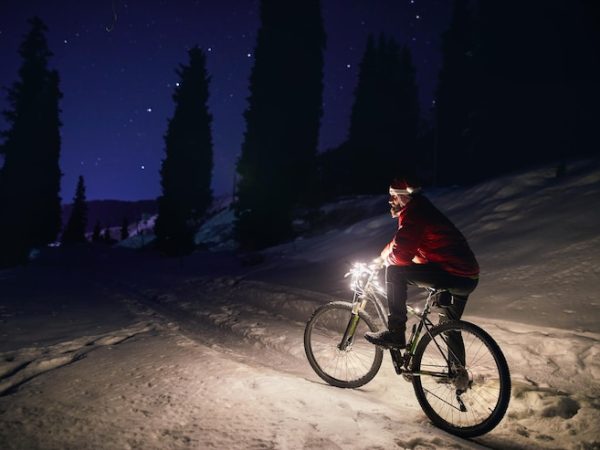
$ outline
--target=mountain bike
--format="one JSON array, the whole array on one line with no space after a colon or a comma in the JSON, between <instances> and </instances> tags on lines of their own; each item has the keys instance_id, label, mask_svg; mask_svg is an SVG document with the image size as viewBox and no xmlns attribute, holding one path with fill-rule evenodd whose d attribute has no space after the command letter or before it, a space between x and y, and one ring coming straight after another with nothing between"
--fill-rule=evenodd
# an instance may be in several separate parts
<instances>
[{"instance_id":1,"label":"mountain bike","mask_svg":"<svg viewBox=\"0 0 600 450\"><path fill-rule=\"evenodd\" d=\"M462 320L454 321L445 320L442 313L438 323L434 324L429 317L433 309L444 311L440 302L443 289L427 288L428 294L422 309L407 305L408 315L416 319L405 349L389 348L395 372L412 384L420 406L434 425L450 433L466 438L478 436L491 431L502 419L510 402L511 383L508 365L500 348L490 335L474 324ZM356 388L364 385L373 379L380 369L384 350L367 342L363 335L367 331L378 331L377 323L368 311L374 310L382 323L387 327L386 291L378 281L379 268L357 263L346 276L351 276L352 302L335 301L323 305L316 309L307 323L304 335L304 346L308 361L319 377L333 386L344 388Z\"/></svg>"}]
</instances>

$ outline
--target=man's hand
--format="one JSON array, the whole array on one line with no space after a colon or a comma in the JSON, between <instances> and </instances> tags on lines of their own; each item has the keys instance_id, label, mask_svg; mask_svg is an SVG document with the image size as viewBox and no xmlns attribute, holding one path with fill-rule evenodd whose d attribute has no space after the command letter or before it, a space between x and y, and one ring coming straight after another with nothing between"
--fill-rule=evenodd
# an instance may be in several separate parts
<instances>
[{"instance_id":1,"label":"man's hand","mask_svg":"<svg viewBox=\"0 0 600 450\"><path fill-rule=\"evenodd\" d=\"M376 258L369 264L369 268L373 270L380 270L385 266L385 262L383 258L380 256Z\"/></svg>"}]
</instances>

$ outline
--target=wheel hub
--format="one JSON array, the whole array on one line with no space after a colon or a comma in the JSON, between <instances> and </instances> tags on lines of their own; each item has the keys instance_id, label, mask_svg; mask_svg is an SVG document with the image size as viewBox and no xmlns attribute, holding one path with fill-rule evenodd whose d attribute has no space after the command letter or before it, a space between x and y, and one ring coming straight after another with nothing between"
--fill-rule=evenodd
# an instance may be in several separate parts
<instances>
[{"instance_id":1,"label":"wheel hub","mask_svg":"<svg viewBox=\"0 0 600 450\"><path fill-rule=\"evenodd\" d=\"M472 383L472 377L469 373L466 368L462 367L455 369L455 374L453 378L453 383L457 391L464 392L471 387Z\"/></svg>"}]
</instances>

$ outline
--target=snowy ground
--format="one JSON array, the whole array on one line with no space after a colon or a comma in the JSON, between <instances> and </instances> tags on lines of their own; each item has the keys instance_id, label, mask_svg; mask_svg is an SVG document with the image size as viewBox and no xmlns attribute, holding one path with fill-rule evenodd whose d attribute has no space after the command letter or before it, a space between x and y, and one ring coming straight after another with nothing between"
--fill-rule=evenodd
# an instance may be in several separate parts
<instances>
[{"instance_id":1,"label":"snowy ground","mask_svg":"<svg viewBox=\"0 0 600 450\"><path fill-rule=\"evenodd\" d=\"M382 213L355 224L268 250L265 263L245 267L233 253L197 253L181 262L123 249L48 249L33 266L0 272L0 420L0 449L230 448L325 449L405 448L600 449L600 300L599 296L600 248L597 230L600 223L600 166L597 161L585 161L571 166L570 176L557 182L548 168L501 179L466 190L433 191L429 197L465 231L482 265L482 279L467 308L465 317L486 329L499 343L508 358L513 382L513 394L506 418L493 432L468 442L434 428L421 411L410 384L396 376L387 355L379 375L359 390L343 390L326 385L308 367L302 345L303 326L313 309L326 301L348 298L349 292L343 274L349 262L374 256L394 231L394 223L386 214L385 196L351 202L351 208L371 208L380 201Z\"/></svg>"}]
</instances>

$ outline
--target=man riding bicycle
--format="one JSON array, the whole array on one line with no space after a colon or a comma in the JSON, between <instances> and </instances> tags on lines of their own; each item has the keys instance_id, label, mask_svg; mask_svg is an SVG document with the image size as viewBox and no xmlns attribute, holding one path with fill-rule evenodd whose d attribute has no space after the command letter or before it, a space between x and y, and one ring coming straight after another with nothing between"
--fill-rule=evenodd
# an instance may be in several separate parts
<instances>
[{"instance_id":1,"label":"man riding bicycle","mask_svg":"<svg viewBox=\"0 0 600 450\"><path fill-rule=\"evenodd\" d=\"M469 295L477 286L479 275L479 267L474 255L463 235L444 214L439 211L421 192L421 187L415 182L406 178L393 180L389 189L390 197L390 212L393 218L398 218L398 228L393 239L382 251L376 261L386 265L386 285L389 308L388 329L383 331L366 333L365 338L373 344L391 348L402 348L406 346L405 336L407 316L406 302L407 294L407 284L446 290L439 301L440 305L447 305L446 316L448 320L457 320L461 318ZM459 335L449 337L451 341L462 344L462 340Z\"/></svg>"}]
</instances>

